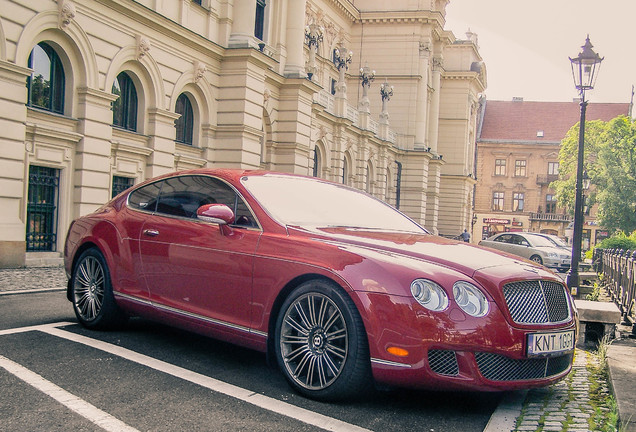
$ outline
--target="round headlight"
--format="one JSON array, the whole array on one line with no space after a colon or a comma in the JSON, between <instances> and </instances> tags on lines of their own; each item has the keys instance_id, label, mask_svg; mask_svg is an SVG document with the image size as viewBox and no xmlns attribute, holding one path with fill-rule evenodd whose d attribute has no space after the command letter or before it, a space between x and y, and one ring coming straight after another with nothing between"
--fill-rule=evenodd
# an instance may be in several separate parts
<instances>
[{"instance_id":1,"label":"round headlight","mask_svg":"<svg viewBox=\"0 0 636 432\"><path fill-rule=\"evenodd\" d=\"M474 317L483 317L489 312L489 304L487 299L481 290L472 284L464 281L458 281L453 286L453 294L456 302L464 312Z\"/></svg>"},{"instance_id":2,"label":"round headlight","mask_svg":"<svg viewBox=\"0 0 636 432\"><path fill-rule=\"evenodd\" d=\"M448 305L448 298L443 288L436 283L432 281L424 279L417 279L411 283L411 291L413 296L418 303L429 310L436 311L443 311Z\"/></svg>"}]
</instances>

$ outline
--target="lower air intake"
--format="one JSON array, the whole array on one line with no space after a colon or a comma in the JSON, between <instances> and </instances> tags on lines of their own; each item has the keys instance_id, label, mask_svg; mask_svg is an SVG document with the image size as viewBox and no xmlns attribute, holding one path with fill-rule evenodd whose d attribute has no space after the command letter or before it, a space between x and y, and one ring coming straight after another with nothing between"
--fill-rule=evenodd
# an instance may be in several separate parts
<instances>
[{"instance_id":1,"label":"lower air intake","mask_svg":"<svg viewBox=\"0 0 636 432\"><path fill-rule=\"evenodd\" d=\"M429 350L428 357L429 364L433 372L441 375L450 376L458 376L459 370L456 355L454 351L446 350Z\"/></svg>"},{"instance_id":2,"label":"lower air intake","mask_svg":"<svg viewBox=\"0 0 636 432\"><path fill-rule=\"evenodd\" d=\"M551 377L566 371L570 367L573 357L572 353L554 357L522 359L521 360L513 359L497 354L476 352L475 356L480 372L486 379L494 381L517 381L539 379Z\"/></svg>"}]
</instances>

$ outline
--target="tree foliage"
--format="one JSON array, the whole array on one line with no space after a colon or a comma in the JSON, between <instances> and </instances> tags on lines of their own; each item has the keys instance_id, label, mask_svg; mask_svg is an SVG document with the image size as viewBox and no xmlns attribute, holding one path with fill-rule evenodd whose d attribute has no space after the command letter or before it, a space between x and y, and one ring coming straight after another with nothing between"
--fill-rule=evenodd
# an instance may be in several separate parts
<instances>
[{"instance_id":1,"label":"tree foliage","mask_svg":"<svg viewBox=\"0 0 636 432\"><path fill-rule=\"evenodd\" d=\"M585 151L584 168L587 172L593 186L586 194L588 206L598 203L599 207L597 222L606 229L630 232L636 230L636 122L624 116L620 116L608 122L598 121L587 121L585 125ZM579 127L578 123L570 129L561 143L559 172L561 177L551 185L557 192L558 205L573 213L574 208Z\"/></svg>"}]
</instances>

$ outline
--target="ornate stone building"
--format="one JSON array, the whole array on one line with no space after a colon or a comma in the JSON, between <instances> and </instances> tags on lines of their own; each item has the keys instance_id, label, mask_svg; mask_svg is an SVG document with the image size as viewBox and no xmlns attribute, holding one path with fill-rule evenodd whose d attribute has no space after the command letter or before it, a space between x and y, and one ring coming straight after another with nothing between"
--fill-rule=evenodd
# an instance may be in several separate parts
<instances>
[{"instance_id":1,"label":"ornate stone building","mask_svg":"<svg viewBox=\"0 0 636 432\"><path fill-rule=\"evenodd\" d=\"M18 266L62 251L65 231L74 218L92 211L120 191L147 178L175 170L208 166L275 170L312 175L361 188L397 207L433 231L454 236L470 224L478 100L486 85L485 69L473 33L460 40L444 28L447 0L407 1L363 0L1 0L0 19L0 267Z\"/></svg>"},{"instance_id":2,"label":"ornate stone building","mask_svg":"<svg viewBox=\"0 0 636 432\"><path fill-rule=\"evenodd\" d=\"M565 209L557 207L556 194L549 184L558 179L560 145L570 128L580 121L580 105L578 101L568 102L534 102L516 98L511 101L484 101L477 143L477 177L474 228L472 238L475 242L499 232L518 231L538 232L556 235L562 238L572 237L567 228L573 219ZM590 103L587 109L587 121L598 120L608 121L620 115L630 115L630 103ZM595 223L596 208L592 207L586 217L583 235L583 250L587 249L608 233L598 228Z\"/></svg>"}]
</instances>

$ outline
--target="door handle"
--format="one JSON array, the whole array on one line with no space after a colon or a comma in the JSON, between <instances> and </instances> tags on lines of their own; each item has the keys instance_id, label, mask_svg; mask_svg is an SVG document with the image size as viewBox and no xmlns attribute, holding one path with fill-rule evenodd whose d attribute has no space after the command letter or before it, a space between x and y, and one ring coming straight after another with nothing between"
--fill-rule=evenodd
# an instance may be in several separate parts
<instances>
[{"instance_id":1,"label":"door handle","mask_svg":"<svg viewBox=\"0 0 636 432\"><path fill-rule=\"evenodd\" d=\"M147 229L143 231L143 234L148 236L152 236L153 237L159 235L159 231L157 230L151 229Z\"/></svg>"}]
</instances>

